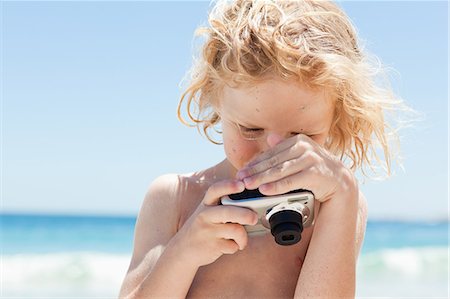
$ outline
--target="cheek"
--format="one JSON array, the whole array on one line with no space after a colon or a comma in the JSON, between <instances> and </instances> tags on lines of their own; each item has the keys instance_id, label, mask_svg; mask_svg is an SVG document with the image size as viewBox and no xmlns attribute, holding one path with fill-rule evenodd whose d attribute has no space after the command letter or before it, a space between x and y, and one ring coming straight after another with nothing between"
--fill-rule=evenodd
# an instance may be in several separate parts
<instances>
[{"instance_id":1,"label":"cheek","mask_svg":"<svg viewBox=\"0 0 450 299\"><path fill-rule=\"evenodd\" d=\"M224 134L223 139L225 153L227 158L234 168L240 169L254 157L259 153L259 146L254 142L250 142L243 140L240 138L234 138L231 136L225 136Z\"/></svg>"}]
</instances>

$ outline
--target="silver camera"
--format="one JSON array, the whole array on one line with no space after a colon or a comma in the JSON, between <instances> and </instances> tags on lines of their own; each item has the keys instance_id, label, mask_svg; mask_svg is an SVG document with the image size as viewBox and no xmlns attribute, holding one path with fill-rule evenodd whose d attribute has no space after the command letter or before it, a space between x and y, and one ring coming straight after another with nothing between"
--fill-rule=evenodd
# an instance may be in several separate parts
<instances>
[{"instance_id":1,"label":"silver camera","mask_svg":"<svg viewBox=\"0 0 450 299\"><path fill-rule=\"evenodd\" d=\"M257 224L252 226L246 225L245 228L249 235L263 234L270 230L275 239L276 243L283 245L290 245L295 244L300 241L303 228L313 225L314 219L314 197L311 191L300 189L294 190L284 194L272 196L263 195L256 189L254 190L244 190L243 192L221 197L221 204L242 207L250 209L254 211L258 214L258 220Z\"/></svg>"}]
</instances>

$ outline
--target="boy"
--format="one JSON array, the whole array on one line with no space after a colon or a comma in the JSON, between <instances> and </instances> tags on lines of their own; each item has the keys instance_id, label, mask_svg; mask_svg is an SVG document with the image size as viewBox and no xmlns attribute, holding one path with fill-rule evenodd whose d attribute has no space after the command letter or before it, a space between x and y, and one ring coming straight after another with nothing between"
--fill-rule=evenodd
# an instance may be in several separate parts
<instances>
[{"instance_id":1,"label":"boy","mask_svg":"<svg viewBox=\"0 0 450 299\"><path fill-rule=\"evenodd\" d=\"M208 134L208 129L221 125L226 158L220 163L205 170L182 175L164 175L153 182L146 196L137 221L133 256L120 293L120 298L292 298L319 298L354 297L356 260L363 240L367 215L365 198L359 191L353 170L371 165L371 156L376 156L373 144L379 143L384 151L386 166L389 170L389 155L383 111L392 107L396 100L374 84L371 68L358 46L355 32L346 15L333 3L322 1L247 1L217 2L209 17L210 27L203 30L207 37L201 57L193 67L191 83L180 101L179 116L182 103L187 99L188 116ZM255 225L257 215L249 209L219 205L221 196L256 188L265 195L281 194L300 188L312 191L316 201L314 226L304 229L300 243L289 246L277 245L270 234L248 237L243 225ZM190 113L193 104L199 111L197 118Z\"/></svg>"}]
</instances>

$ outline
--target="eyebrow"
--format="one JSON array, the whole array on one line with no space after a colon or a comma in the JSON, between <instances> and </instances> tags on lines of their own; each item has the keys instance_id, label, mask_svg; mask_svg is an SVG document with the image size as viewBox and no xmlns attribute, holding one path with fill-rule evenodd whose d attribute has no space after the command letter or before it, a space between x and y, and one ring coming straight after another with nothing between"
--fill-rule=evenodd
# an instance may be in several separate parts
<instances>
[{"instance_id":1,"label":"eyebrow","mask_svg":"<svg viewBox=\"0 0 450 299\"><path fill-rule=\"evenodd\" d=\"M240 120L236 118L235 120L234 118L234 122L235 122L239 125L250 128L259 128L264 129L260 126L254 125L245 121L240 121Z\"/></svg>"}]
</instances>

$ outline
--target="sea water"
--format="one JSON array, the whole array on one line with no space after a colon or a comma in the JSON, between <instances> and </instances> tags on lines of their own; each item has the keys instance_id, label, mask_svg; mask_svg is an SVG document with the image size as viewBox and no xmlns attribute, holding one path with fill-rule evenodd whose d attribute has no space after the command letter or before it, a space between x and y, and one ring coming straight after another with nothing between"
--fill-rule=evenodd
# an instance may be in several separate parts
<instances>
[{"instance_id":1,"label":"sea water","mask_svg":"<svg viewBox=\"0 0 450 299\"><path fill-rule=\"evenodd\" d=\"M99 298L116 298L130 261L135 221L135 217L111 217L1 214L0 230L1 254L1 298L62 298L66 297ZM362 249L357 268L357 297L366 298L390 297L395 298L448 298L449 263L448 222L417 222L369 221L366 232L365 242Z\"/></svg>"}]
</instances>

